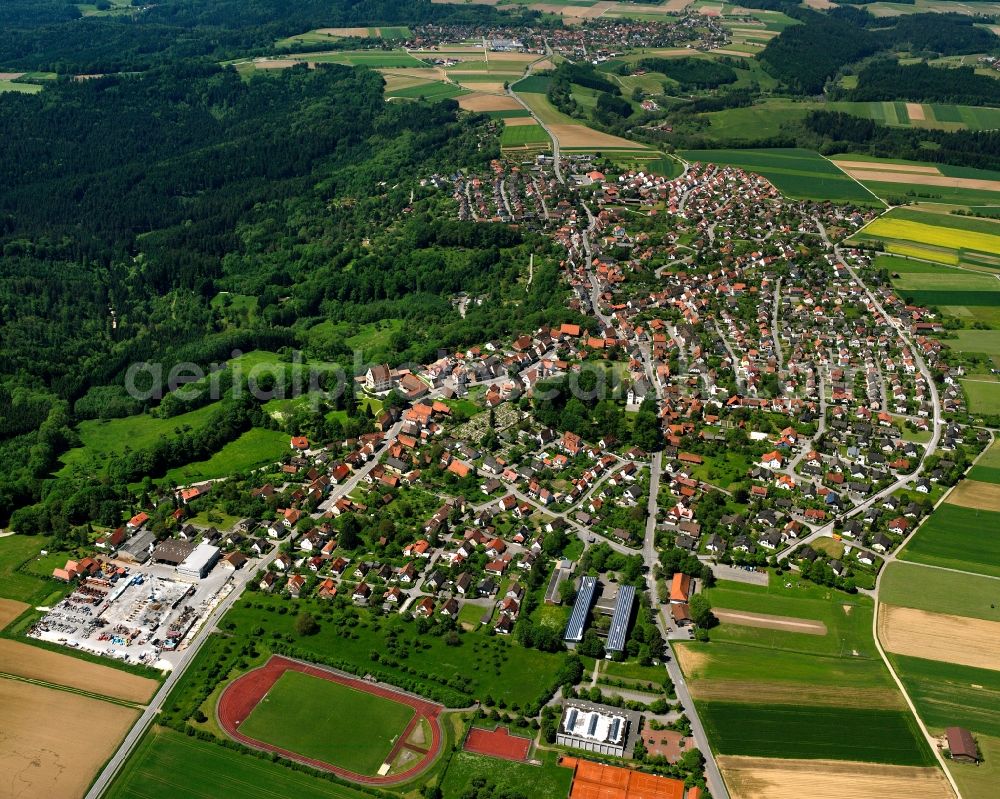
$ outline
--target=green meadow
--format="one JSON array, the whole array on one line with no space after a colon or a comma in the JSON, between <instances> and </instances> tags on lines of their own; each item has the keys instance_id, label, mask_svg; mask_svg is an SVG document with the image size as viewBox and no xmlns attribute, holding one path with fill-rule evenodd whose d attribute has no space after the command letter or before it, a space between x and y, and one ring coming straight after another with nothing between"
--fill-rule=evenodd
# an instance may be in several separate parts
<instances>
[{"instance_id":1,"label":"green meadow","mask_svg":"<svg viewBox=\"0 0 1000 799\"><path fill-rule=\"evenodd\" d=\"M880 601L888 604L938 613L945 613L1000 622L1000 581L989 577L955 573L908 562L894 561L887 565L881 579L879 590Z\"/></svg>"}]
</instances>

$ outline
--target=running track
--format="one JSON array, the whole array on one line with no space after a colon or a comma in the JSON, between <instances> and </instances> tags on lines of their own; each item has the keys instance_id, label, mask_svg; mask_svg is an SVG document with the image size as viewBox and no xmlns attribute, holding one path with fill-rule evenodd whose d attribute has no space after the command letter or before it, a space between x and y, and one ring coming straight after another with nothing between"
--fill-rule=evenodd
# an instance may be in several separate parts
<instances>
[{"instance_id":1,"label":"running track","mask_svg":"<svg viewBox=\"0 0 1000 799\"><path fill-rule=\"evenodd\" d=\"M372 785L392 785L410 780L430 766L441 750L442 738L439 715L444 710L442 706L400 691L353 677L337 671L276 655L272 656L264 665L234 680L221 694L217 707L217 716L221 727L231 738L255 749L275 753L294 761L328 772L357 783ZM415 713L405 730L401 733L385 761L392 762L404 747L424 756L405 772L383 776L362 775L326 762L312 759L239 733L238 726L252 711L283 673L292 670L331 681L412 707ZM421 747L408 746L404 743L422 718L428 719L432 732L432 740L426 751Z\"/></svg>"}]
</instances>

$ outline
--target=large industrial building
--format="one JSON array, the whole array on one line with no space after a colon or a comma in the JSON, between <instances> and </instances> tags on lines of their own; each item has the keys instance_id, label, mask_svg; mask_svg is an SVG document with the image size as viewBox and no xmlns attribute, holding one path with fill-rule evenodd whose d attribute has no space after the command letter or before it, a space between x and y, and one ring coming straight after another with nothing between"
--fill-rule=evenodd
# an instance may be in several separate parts
<instances>
[{"instance_id":1,"label":"large industrial building","mask_svg":"<svg viewBox=\"0 0 1000 799\"><path fill-rule=\"evenodd\" d=\"M600 754L621 757L630 757L634 741L634 735L639 729L640 713L610 706L592 703L581 700L567 700L557 735L557 744Z\"/></svg>"},{"instance_id":2,"label":"large industrial building","mask_svg":"<svg viewBox=\"0 0 1000 799\"><path fill-rule=\"evenodd\" d=\"M207 543L200 543L177 567L177 574L196 579L203 579L219 560L221 552L220 548Z\"/></svg>"}]
</instances>

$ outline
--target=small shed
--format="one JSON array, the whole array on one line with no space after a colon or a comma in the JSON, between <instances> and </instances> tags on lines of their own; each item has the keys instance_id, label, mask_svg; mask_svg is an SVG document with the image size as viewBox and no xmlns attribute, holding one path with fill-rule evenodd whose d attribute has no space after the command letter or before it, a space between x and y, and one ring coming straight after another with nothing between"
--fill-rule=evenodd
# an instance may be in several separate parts
<instances>
[{"instance_id":1,"label":"small shed","mask_svg":"<svg viewBox=\"0 0 1000 799\"><path fill-rule=\"evenodd\" d=\"M950 727L945 730L948 746L952 759L961 762L978 763L980 759L977 745L972 735L967 729L959 727Z\"/></svg>"}]
</instances>

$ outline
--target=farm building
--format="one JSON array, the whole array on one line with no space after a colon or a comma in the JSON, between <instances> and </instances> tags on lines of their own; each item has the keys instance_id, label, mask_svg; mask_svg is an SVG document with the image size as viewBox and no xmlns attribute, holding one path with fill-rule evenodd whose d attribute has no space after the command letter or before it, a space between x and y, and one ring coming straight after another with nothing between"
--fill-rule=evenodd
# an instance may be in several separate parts
<instances>
[{"instance_id":1,"label":"farm building","mask_svg":"<svg viewBox=\"0 0 1000 799\"><path fill-rule=\"evenodd\" d=\"M630 756L635 734L639 727L640 713L580 700L571 700L566 702L557 735L558 744L601 754L622 757Z\"/></svg>"},{"instance_id":2,"label":"farm building","mask_svg":"<svg viewBox=\"0 0 1000 799\"><path fill-rule=\"evenodd\" d=\"M564 636L565 641L575 643L582 641L585 629L597 586L597 578L592 576L586 576L582 578L576 600Z\"/></svg>"},{"instance_id":3,"label":"farm building","mask_svg":"<svg viewBox=\"0 0 1000 799\"><path fill-rule=\"evenodd\" d=\"M959 727L948 727L946 731L947 744L952 759L961 762L978 763L980 759L977 745L972 735L967 729Z\"/></svg>"}]
</instances>

